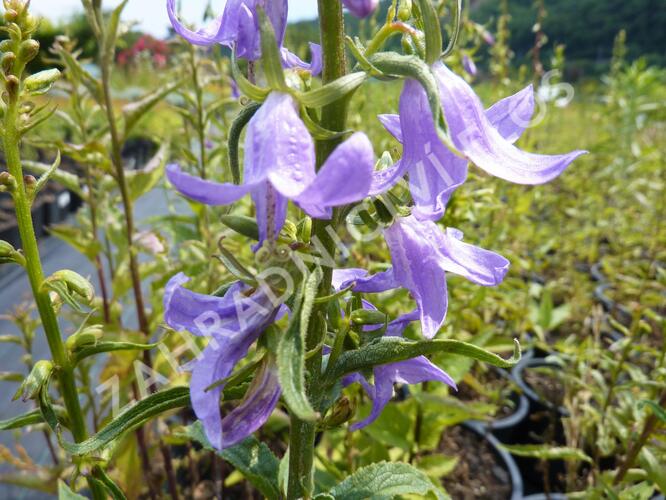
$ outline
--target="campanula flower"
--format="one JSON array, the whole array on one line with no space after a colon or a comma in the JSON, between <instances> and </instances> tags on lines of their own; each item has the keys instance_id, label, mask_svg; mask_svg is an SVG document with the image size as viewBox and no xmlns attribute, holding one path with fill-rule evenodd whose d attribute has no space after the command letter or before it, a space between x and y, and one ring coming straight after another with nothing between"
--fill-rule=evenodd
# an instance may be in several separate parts
<instances>
[{"instance_id":1,"label":"campanula flower","mask_svg":"<svg viewBox=\"0 0 666 500\"><path fill-rule=\"evenodd\" d=\"M286 49L282 47L287 26L288 6L288 0L227 0L222 14L211 21L203 28L196 31L192 31L182 24L175 13L175 0L167 0L167 12L172 25L175 31L190 43L202 46L210 46L216 44L224 45L233 49L238 57L256 61L261 56L259 21L256 7L263 7L273 26L281 53L283 66L290 68L296 67L309 70L315 75L320 73L322 68L321 47L316 44L310 44L312 62L308 65Z\"/></svg>"},{"instance_id":2,"label":"campanula flower","mask_svg":"<svg viewBox=\"0 0 666 500\"><path fill-rule=\"evenodd\" d=\"M476 76L477 74L477 67L475 63L472 58L471 58L466 54L465 53L462 57L462 65L464 70L471 76Z\"/></svg>"},{"instance_id":3,"label":"campanula flower","mask_svg":"<svg viewBox=\"0 0 666 500\"><path fill-rule=\"evenodd\" d=\"M355 16L361 18L367 17L373 13L377 8L380 0L343 0L344 6Z\"/></svg>"},{"instance_id":4,"label":"campanula flower","mask_svg":"<svg viewBox=\"0 0 666 500\"><path fill-rule=\"evenodd\" d=\"M410 173L410 188L415 203L414 216L423 219L435 220L441 217L451 195L466 179L468 162L472 162L490 174L508 181L521 184L538 184L548 182L562 173L572 161L585 152L577 151L561 155L540 155L524 152L513 145L523 132L535 108L531 86L484 111L481 101L466 81L438 62L431 68L437 80L443 110L453 145L464 157L455 156L438 138L434 122L431 116L425 91L415 80L406 81L401 97L399 119L392 115L379 117L389 129L403 144L403 156L393 167L375 174L371 194L380 193L396 182L406 173Z\"/></svg>"},{"instance_id":5,"label":"campanula flower","mask_svg":"<svg viewBox=\"0 0 666 500\"><path fill-rule=\"evenodd\" d=\"M359 382L372 401L372 408L370 414L363 420L350 425L350 430L357 430L368 425L377 419L393 396L393 388L395 383L406 384L417 384L428 381L437 381L442 382L455 389L457 388L453 379L444 371L432 363L424 356L419 356L411 359L399 362L376 366L373 370L374 386L370 384L362 374L356 373L346 376L343 380L343 385L347 386ZM391 322L387 327L386 336L402 336L403 331L410 322L419 318L419 313L417 312L405 315Z\"/></svg>"},{"instance_id":6,"label":"campanula flower","mask_svg":"<svg viewBox=\"0 0 666 500\"><path fill-rule=\"evenodd\" d=\"M277 403L281 393L274 362L269 357L258 371L242 402L222 418L220 411L220 396L224 386L209 387L215 383L229 376L238 362L246 356L251 346L272 322L284 313L284 306L275 306L270 295L261 288L249 295L250 287L240 282L234 283L222 298L193 292L182 286L190 279L181 273L171 278L166 286L164 299L165 321L170 327L178 331L186 330L195 335L209 337L209 343L199 356L188 365L192 371L190 390L192 406L197 417L201 420L210 443L219 450L238 443L262 426L271 414Z\"/></svg>"},{"instance_id":7,"label":"campanula flower","mask_svg":"<svg viewBox=\"0 0 666 500\"><path fill-rule=\"evenodd\" d=\"M356 292L371 293L380 292L401 287L407 289L417 303L423 335L427 338L433 338L444 322L448 306L446 272L451 272L462 276L473 282L483 286L495 286L501 283L509 267L509 261L496 253L462 242L462 232L450 227L443 233L433 221L422 221L411 215L403 218L397 218L385 231L385 238L391 254L392 266L386 271L367 277L367 271L360 269L335 270L334 275L335 282L342 288L353 284Z\"/></svg>"},{"instance_id":8,"label":"campanula flower","mask_svg":"<svg viewBox=\"0 0 666 500\"><path fill-rule=\"evenodd\" d=\"M248 124L245 141L244 179L241 185L208 181L182 172L178 165L172 164L167 167L167 175L171 183L183 194L199 202L212 205L227 205L250 193L255 204L261 243L266 239L274 239L281 229L286 219L287 203L290 198L310 215L317 218L330 218L334 207L358 201L367 196L370 186L375 159L372 146L365 133L355 133L335 149L317 173L315 169L315 152L313 139L298 114L295 101L290 95L273 91Z\"/></svg>"}]
</instances>

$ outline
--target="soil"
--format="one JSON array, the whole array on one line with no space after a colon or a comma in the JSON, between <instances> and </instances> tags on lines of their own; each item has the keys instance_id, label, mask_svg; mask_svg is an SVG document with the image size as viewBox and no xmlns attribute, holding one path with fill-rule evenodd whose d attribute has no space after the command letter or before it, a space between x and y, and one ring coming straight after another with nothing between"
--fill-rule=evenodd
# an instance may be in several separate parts
<instances>
[{"instance_id":1,"label":"soil","mask_svg":"<svg viewBox=\"0 0 666 500\"><path fill-rule=\"evenodd\" d=\"M511 383L507 378L503 377L494 370L489 370L480 377L480 381L491 395L480 395L472 386L463 381L458 384L458 391L453 394L459 400L467 402L481 402L495 404L499 405L494 417L495 420L503 419L513 414L516 409L515 401L511 397ZM497 397L491 396L497 393Z\"/></svg>"},{"instance_id":2,"label":"soil","mask_svg":"<svg viewBox=\"0 0 666 500\"><path fill-rule=\"evenodd\" d=\"M475 433L460 426L456 426L446 430L441 439L438 450L448 456L455 456L459 460L454 470L441 480L442 484L452 498L458 500L502 500L510 498L512 489L509 472L502 465L489 443Z\"/></svg>"},{"instance_id":3,"label":"soil","mask_svg":"<svg viewBox=\"0 0 666 500\"><path fill-rule=\"evenodd\" d=\"M560 379L550 373L554 369L546 368L535 367L531 368L526 368L523 375L526 383L544 400L549 402L557 407L563 406L565 395L565 389L564 385Z\"/></svg>"}]
</instances>

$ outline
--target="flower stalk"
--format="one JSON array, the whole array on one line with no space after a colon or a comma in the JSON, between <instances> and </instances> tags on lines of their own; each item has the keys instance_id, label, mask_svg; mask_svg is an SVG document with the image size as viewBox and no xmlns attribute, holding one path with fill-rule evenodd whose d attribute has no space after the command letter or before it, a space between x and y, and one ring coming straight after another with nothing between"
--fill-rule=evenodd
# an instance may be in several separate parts
<instances>
[{"instance_id":1,"label":"flower stalk","mask_svg":"<svg viewBox=\"0 0 666 500\"><path fill-rule=\"evenodd\" d=\"M303 497L308 498L311 494L315 444L316 423L303 421L293 414L291 418L288 493L288 499ZM323 60L322 83L326 84L345 75L347 71L345 48L344 19L340 0L318 0L318 4ZM321 126L331 131L342 131L346 128L348 100L344 98L322 108ZM335 228L339 222L340 216L339 210L334 210L333 217L330 221L316 219L313 223L313 234L320 239L326 251L331 255L335 254L336 246L326 230L329 225ZM321 316L320 311L325 310L325 306L321 304L314 307L307 337L307 350L315 349L321 342L321 336L325 330L320 327L319 323ZM317 141L316 153L317 164L320 168L339 143L341 139ZM322 280L319 287L318 296L327 296L330 292L332 277L332 269L324 267ZM307 372L311 374L321 373L322 355L315 355L307 361ZM310 384L309 391L311 400L316 407L318 396L318 389L315 382Z\"/></svg>"}]
</instances>

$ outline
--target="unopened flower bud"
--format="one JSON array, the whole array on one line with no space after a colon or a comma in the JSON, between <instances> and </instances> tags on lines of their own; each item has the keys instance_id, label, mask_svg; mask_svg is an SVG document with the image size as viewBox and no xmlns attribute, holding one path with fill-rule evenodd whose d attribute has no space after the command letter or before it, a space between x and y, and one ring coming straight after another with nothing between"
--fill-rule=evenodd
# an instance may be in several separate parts
<instances>
[{"instance_id":1,"label":"unopened flower bud","mask_svg":"<svg viewBox=\"0 0 666 500\"><path fill-rule=\"evenodd\" d=\"M17 19L18 15L17 11L12 9L7 9L4 14L4 18L7 23L13 22Z\"/></svg>"},{"instance_id":2,"label":"unopened flower bud","mask_svg":"<svg viewBox=\"0 0 666 500\"><path fill-rule=\"evenodd\" d=\"M22 254L13 247L9 242L0 239L0 264L9 263L17 263L21 265L25 265L25 259Z\"/></svg>"},{"instance_id":3,"label":"unopened flower bud","mask_svg":"<svg viewBox=\"0 0 666 500\"><path fill-rule=\"evenodd\" d=\"M402 21L407 21L411 18L412 12L412 0L402 0L400 3L397 15L398 19Z\"/></svg>"},{"instance_id":4,"label":"unopened flower bud","mask_svg":"<svg viewBox=\"0 0 666 500\"><path fill-rule=\"evenodd\" d=\"M0 172L0 190L12 192L16 188L17 184L15 179L8 171Z\"/></svg>"},{"instance_id":5,"label":"unopened flower bud","mask_svg":"<svg viewBox=\"0 0 666 500\"><path fill-rule=\"evenodd\" d=\"M24 401L30 399L36 399L42 386L47 382L54 368L54 366L52 362L48 360L41 360L36 363L28 376L23 382L15 394L13 400L20 398Z\"/></svg>"},{"instance_id":6,"label":"unopened flower bud","mask_svg":"<svg viewBox=\"0 0 666 500\"><path fill-rule=\"evenodd\" d=\"M33 39L29 39L21 43L19 51L19 56L24 62L28 62L34 59L38 55L40 46L39 42Z\"/></svg>"},{"instance_id":7,"label":"unopened flower bud","mask_svg":"<svg viewBox=\"0 0 666 500\"><path fill-rule=\"evenodd\" d=\"M20 87L20 81L16 76L12 75L7 75L5 86L8 97L16 96Z\"/></svg>"},{"instance_id":8,"label":"unopened flower bud","mask_svg":"<svg viewBox=\"0 0 666 500\"><path fill-rule=\"evenodd\" d=\"M27 92L33 95L39 95L48 92L57 79L60 77L60 71L56 68L42 71L28 77L24 83L24 87Z\"/></svg>"},{"instance_id":9,"label":"unopened flower bud","mask_svg":"<svg viewBox=\"0 0 666 500\"><path fill-rule=\"evenodd\" d=\"M7 52L11 51L14 45L14 43L11 39L7 39L0 42L0 52Z\"/></svg>"},{"instance_id":10,"label":"unopened flower bud","mask_svg":"<svg viewBox=\"0 0 666 500\"><path fill-rule=\"evenodd\" d=\"M16 57L13 52L7 52L2 56L1 63L2 70L5 75L10 74L12 70Z\"/></svg>"},{"instance_id":11,"label":"unopened flower bud","mask_svg":"<svg viewBox=\"0 0 666 500\"><path fill-rule=\"evenodd\" d=\"M64 344L69 351L73 351L82 347L96 344L99 339L103 336L103 325L95 324L84 328L68 337Z\"/></svg>"},{"instance_id":12,"label":"unopened flower bud","mask_svg":"<svg viewBox=\"0 0 666 500\"><path fill-rule=\"evenodd\" d=\"M354 416L355 410L354 404L352 402L348 397L344 396L337 400L331 412L322 422L322 427L326 429L330 429L338 427L348 421Z\"/></svg>"},{"instance_id":13,"label":"unopened flower bud","mask_svg":"<svg viewBox=\"0 0 666 500\"><path fill-rule=\"evenodd\" d=\"M37 183L37 182L36 178L32 175L28 175L30 174L24 176L24 183L26 187L26 188L30 188L34 187Z\"/></svg>"},{"instance_id":14,"label":"unopened flower bud","mask_svg":"<svg viewBox=\"0 0 666 500\"><path fill-rule=\"evenodd\" d=\"M379 311L364 309L353 310L350 317L352 324L357 325L380 325L385 324L387 316L383 313Z\"/></svg>"}]
</instances>

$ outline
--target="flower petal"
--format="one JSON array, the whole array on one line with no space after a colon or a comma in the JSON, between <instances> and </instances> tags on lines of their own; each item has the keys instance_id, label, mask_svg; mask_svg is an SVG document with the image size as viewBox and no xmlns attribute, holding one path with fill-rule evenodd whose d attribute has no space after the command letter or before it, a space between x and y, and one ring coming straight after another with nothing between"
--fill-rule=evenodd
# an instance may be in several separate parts
<instances>
[{"instance_id":1,"label":"flower petal","mask_svg":"<svg viewBox=\"0 0 666 500\"><path fill-rule=\"evenodd\" d=\"M501 255L467 243L462 242L462 232L449 227L444 234L434 223L430 223L424 231L432 240L441 254L442 266L448 271L462 276L477 284L484 286L495 286L502 282L510 266L510 262Z\"/></svg>"},{"instance_id":2,"label":"flower petal","mask_svg":"<svg viewBox=\"0 0 666 500\"><path fill-rule=\"evenodd\" d=\"M388 132L397 140L401 143L403 142L403 135L400 120L400 115L396 114L383 114L376 116Z\"/></svg>"},{"instance_id":3,"label":"flower petal","mask_svg":"<svg viewBox=\"0 0 666 500\"><path fill-rule=\"evenodd\" d=\"M177 332L185 330L197 336L210 336L214 333L224 336L225 328L228 328L228 334L233 335L237 330L237 313L236 298L238 294L245 290L247 286L240 282L235 282L223 297L219 297L197 293L184 288L184 284L191 280L185 274L179 273L171 278L166 285L164 297L164 318L166 323Z\"/></svg>"},{"instance_id":4,"label":"flower petal","mask_svg":"<svg viewBox=\"0 0 666 500\"><path fill-rule=\"evenodd\" d=\"M379 0L343 0L343 3L348 10L355 16L361 18L367 17L375 11L379 3Z\"/></svg>"},{"instance_id":5,"label":"flower petal","mask_svg":"<svg viewBox=\"0 0 666 500\"><path fill-rule=\"evenodd\" d=\"M573 160L586 152L576 151L567 154L550 156L527 153L517 148L501 136L486 117L481 102L472 89L465 81L450 70L442 63L436 63L433 67L433 71L438 81L439 90L451 137L456 147L478 166L493 175L509 181L521 184L538 184L548 182L561 174Z\"/></svg>"},{"instance_id":6,"label":"flower petal","mask_svg":"<svg viewBox=\"0 0 666 500\"><path fill-rule=\"evenodd\" d=\"M256 374L242 402L222 419L221 426L219 449L223 449L239 443L256 431L268 420L279 400L281 392L277 374L277 367L272 363L264 362Z\"/></svg>"},{"instance_id":7,"label":"flower petal","mask_svg":"<svg viewBox=\"0 0 666 500\"><path fill-rule=\"evenodd\" d=\"M495 127L501 136L509 142L514 143L519 139L531 121L534 112L535 104L533 87L530 83L526 88L515 94L499 101L485 111L486 115L491 124Z\"/></svg>"},{"instance_id":8,"label":"flower petal","mask_svg":"<svg viewBox=\"0 0 666 500\"><path fill-rule=\"evenodd\" d=\"M393 268L387 270L376 274L363 277L358 277L353 280L343 283L341 289L354 283L353 291L363 293L377 293L398 288L402 285L395 279Z\"/></svg>"},{"instance_id":9,"label":"flower petal","mask_svg":"<svg viewBox=\"0 0 666 500\"><path fill-rule=\"evenodd\" d=\"M220 183L206 180L183 172L178 164L169 164L166 168L167 178L180 193L196 201L209 205L226 205L234 202L253 190L257 184L247 184L237 185L230 183Z\"/></svg>"},{"instance_id":10,"label":"flower petal","mask_svg":"<svg viewBox=\"0 0 666 500\"><path fill-rule=\"evenodd\" d=\"M371 185L375 158L373 148L367 136L362 131L354 134L334 149L319 171L311 184L301 193L295 199L310 216L322 218L331 212L329 208L359 201L367 196Z\"/></svg>"},{"instance_id":11,"label":"flower petal","mask_svg":"<svg viewBox=\"0 0 666 500\"><path fill-rule=\"evenodd\" d=\"M176 0L167 0L167 12L172 25L175 31L189 42L195 45L208 46L218 43L230 45L233 41L237 33L233 30L233 26L224 22L227 12L235 17L237 16L242 2L235 0L230 0L225 9L225 13L212 20L208 25L201 29L196 31L190 30L183 25L178 18L175 11L175 6Z\"/></svg>"},{"instance_id":12,"label":"flower petal","mask_svg":"<svg viewBox=\"0 0 666 500\"><path fill-rule=\"evenodd\" d=\"M443 144L437 133L426 94L421 85L413 80L408 80L405 84L400 101L400 117L404 140L403 156L401 161L406 163L410 178L410 190L416 206L414 213L419 219L434 220L441 218L444 213L448 201L455 190L465 181L467 176L468 162L463 158L458 157Z\"/></svg>"},{"instance_id":13,"label":"flower petal","mask_svg":"<svg viewBox=\"0 0 666 500\"><path fill-rule=\"evenodd\" d=\"M194 412L202 422L207 436L212 445L220 450L224 445L223 424L220 412L220 396L224 386L219 385L207 391L211 385L229 376L238 362L247 355L249 348L262 332L260 331L251 331L249 332L238 332L232 337L217 339L211 341L199 358L192 363L192 375L190 383L190 396Z\"/></svg>"},{"instance_id":14,"label":"flower petal","mask_svg":"<svg viewBox=\"0 0 666 500\"><path fill-rule=\"evenodd\" d=\"M446 315L448 303L445 270L442 265L440 256L430 241L423 236L423 223L418 221L414 216L399 218L385 231L385 237L391 253L394 277L397 282L411 293L419 308L423 336L427 338L433 338L444 322Z\"/></svg>"},{"instance_id":15,"label":"flower petal","mask_svg":"<svg viewBox=\"0 0 666 500\"><path fill-rule=\"evenodd\" d=\"M288 50L289 49L283 47L281 50L282 63L284 68L299 68L310 72L314 77L320 74L323 68L323 58L321 46L318 44L310 43L311 62L307 63L302 60L296 55Z\"/></svg>"},{"instance_id":16,"label":"flower petal","mask_svg":"<svg viewBox=\"0 0 666 500\"><path fill-rule=\"evenodd\" d=\"M457 388L453 379L444 371L432 363L424 356L420 356L415 358L403 361L377 367L375 370L375 383L378 384L377 379L384 379L391 380L392 383L413 384L417 384L428 381L437 381L445 383L455 389Z\"/></svg>"},{"instance_id":17,"label":"flower petal","mask_svg":"<svg viewBox=\"0 0 666 500\"><path fill-rule=\"evenodd\" d=\"M274 239L279 234L286 220L288 204L288 200L274 189L272 185L267 182L259 183L259 187L252 192L252 198L255 205L256 216L259 233L259 241L253 248L255 251L262 246L263 242L269 237L269 227Z\"/></svg>"},{"instance_id":18,"label":"flower petal","mask_svg":"<svg viewBox=\"0 0 666 500\"><path fill-rule=\"evenodd\" d=\"M358 422L352 423L349 428L352 432L368 425L375 421L380 415L387 404L389 403L393 396L393 385L389 380L382 378L378 379L375 375L375 385L372 395L366 388L366 391L372 399L372 406L370 414L364 419ZM375 374L377 370L375 367Z\"/></svg>"},{"instance_id":19,"label":"flower petal","mask_svg":"<svg viewBox=\"0 0 666 500\"><path fill-rule=\"evenodd\" d=\"M305 125L299 117L294 99L288 94L277 92L272 92L248 124L245 142L245 183L255 184L267 178L279 193L288 198L293 198L302 192L315 178L315 158L314 143Z\"/></svg>"},{"instance_id":20,"label":"flower petal","mask_svg":"<svg viewBox=\"0 0 666 500\"><path fill-rule=\"evenodd\" d=\"M347 286L352 282L367 275L368 271L364 269L358 268L350 268L346 269L334 269L332 275L332 285L335 290L338 291Z\"/></svg>"}]
</instances>

